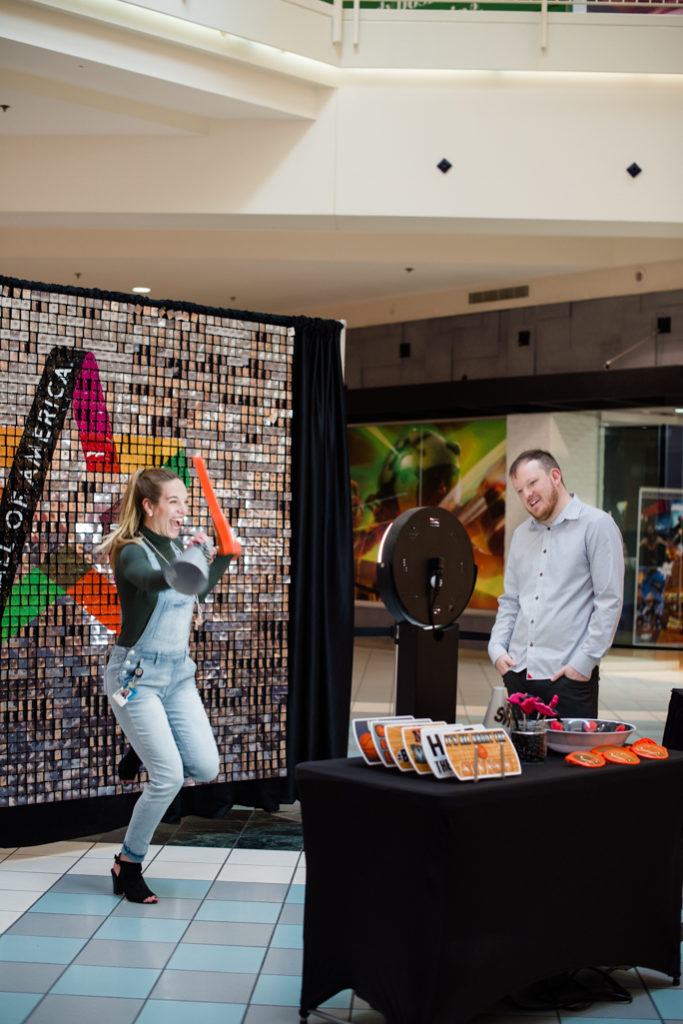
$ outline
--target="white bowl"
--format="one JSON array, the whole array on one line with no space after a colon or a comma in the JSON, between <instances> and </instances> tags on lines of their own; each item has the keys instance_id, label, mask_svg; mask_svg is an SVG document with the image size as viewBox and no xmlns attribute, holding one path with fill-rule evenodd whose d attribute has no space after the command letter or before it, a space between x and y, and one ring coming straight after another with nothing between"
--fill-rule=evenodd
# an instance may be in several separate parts
<instances>
[{"instance_id":1,"label":"white bowl","mask_svg":"<svg viewBox=\"0 0 683 1024\"><path fill-rule=\"evenodd\" d=\"M635 730L635 725L615 720L566 718L558 720L563 724L563 730L555 730L550 727L550 721L547 722L547 744L550 749L562 753L566 753L580 749L592 749L599 746L608 745L623 745ZM596 731L586 732L580 728L583 723L593 721L597 724ZM615 731L618 725L626 726L621 731Z\"/></svg>"}]
</instances>

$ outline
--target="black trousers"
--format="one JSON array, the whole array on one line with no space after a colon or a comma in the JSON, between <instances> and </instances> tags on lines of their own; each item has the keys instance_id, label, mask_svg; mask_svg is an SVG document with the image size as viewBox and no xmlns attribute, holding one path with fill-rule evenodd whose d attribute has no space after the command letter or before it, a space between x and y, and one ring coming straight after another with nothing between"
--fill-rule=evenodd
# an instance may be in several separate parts
<instances>
[{"instance_id":1,"label":"black trousers","mask_svg":"<svg viewBox=\"0 0 683 1024\"><path fill-rule=\"evenodd\" d=\"M570 679L563 675L553 682L548 679L527 679L525 671L508 671L502 678L509 694L520 692L536 696L546 703L557 693L559 700L555 710L560 718L596 718L598 713L599 667L595 666L589 680L584 682Z\"/></svg>"}]
</instances>

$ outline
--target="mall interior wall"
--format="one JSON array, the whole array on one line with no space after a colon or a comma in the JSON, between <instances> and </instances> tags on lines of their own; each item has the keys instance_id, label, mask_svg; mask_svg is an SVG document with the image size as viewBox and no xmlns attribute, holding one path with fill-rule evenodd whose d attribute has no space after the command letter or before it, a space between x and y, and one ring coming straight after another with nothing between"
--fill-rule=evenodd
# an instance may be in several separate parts
<instances>
[{"instance_id":1,"label":"mall interior wall","mask_svg":"<svg viewBox=\"0 0 683 1024\"><path fill-rule=\"evenodd\" d=\"M610 394L610 372L628 369L679 366L683 363L683 289L652 293L477 312L474 304L472 313L348 329L346 339L345 379L348 388L358 392L370 388L501 378L539 377L539 397L543 396L543 377L578 372L604 374L605 398Z\"/></svg>"},{"instance_id":2,"label":"mall interior wall","mask_svg":"<svg viewBox=\"0 0 683 1024\"><path fill-rule=\"evenodd\" d=\"M42 209L151 215L158 213L340 218L405 218L443 218L474 219L498 223L528 221L537 225L592 221L610 224L627 221L636 237L644 225L661 224L663 233L672 217L672 198L680 193L679 171L683 163L683 137L679 129L681 90L678 82L640 83L632 76L567 76L558 81L507 73L455 73L450 86L346 86L329 95L316 119L210 121L190 136L16 136L3 156L0 181L7 211L31 210L39 194ZM636 159L647 172L633 180L624 170ZM444 175L435 166L445 156L454 166Z\"/></svg>"}]
</instances>

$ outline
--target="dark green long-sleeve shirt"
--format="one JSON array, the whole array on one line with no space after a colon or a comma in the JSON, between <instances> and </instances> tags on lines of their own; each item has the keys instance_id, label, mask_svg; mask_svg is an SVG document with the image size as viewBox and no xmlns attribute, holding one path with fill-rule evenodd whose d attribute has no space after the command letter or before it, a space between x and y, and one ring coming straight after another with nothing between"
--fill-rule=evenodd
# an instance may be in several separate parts
<instances>
[{"instance_id":1,"label":"dark green long-sleeve shirt","mask_svg":"<svg viewBox=\"0 0 683 1024\"><path fill-rule=\"evenodd\" d=\"M114 574L121 608L121 628L116 642L119 646L132 647L140 638L156 606L158 593L169 588L161 571L153 568L143 545L128 542L120 549ZM198 596L199 600L203 600L226 571L233 556L217 556L209 567L209 580L207 586ZM142 526L141 533L150 540L151 545L170 562L174 561L178 556L169 538L163 537ZM163 559L157 558L161 565L165 566Z\"/></svg>"}]
</instances>

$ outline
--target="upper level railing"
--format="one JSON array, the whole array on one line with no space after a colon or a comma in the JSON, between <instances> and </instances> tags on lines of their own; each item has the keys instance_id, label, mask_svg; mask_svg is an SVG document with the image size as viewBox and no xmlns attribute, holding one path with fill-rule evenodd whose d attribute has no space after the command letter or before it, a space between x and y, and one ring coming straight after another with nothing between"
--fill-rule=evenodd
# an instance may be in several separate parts
<instances>
[{"instance_id":1,"label":"upper level railing","mask_svg":"<svg viewBox=\"0 0 683 1024\"><path fill-rule=\"evenodd\" d=\"M547 45L549 15L556 13L569 14L574 13L583 15L592 13L626 15L658 14L662 15L683 14L683 0L601 0L597 2L559 3L554 0L465 0L313 0L330 8L333 42L341 42L343 31L344 11L353 11L353 44L358 45L360 38L361 12L382 11L397 13L437 12L442 14L452 12L474 12L478 11L497 12L540 13L541 38L539 43L544 51ZM302 2L302 0L290 0L290 2Z\"/></svg>"},{"instance_id":2,"label":"upper level railing","mask_svg":"<svg viewBox=\"0 0 683 1024\"><path fill-rule=\"evenodd\" d=\"M539 0L469 0L319 0L333 8L344 9L402 11L447 11L484 9L495 10L540 10L543 5ZM639 14L672 14L683 13L683 0L600 0L600 2L576 3L548 3L548 7L554 10L582 12L611 10L618 13Z\"/></svg>"}]
</instances>

